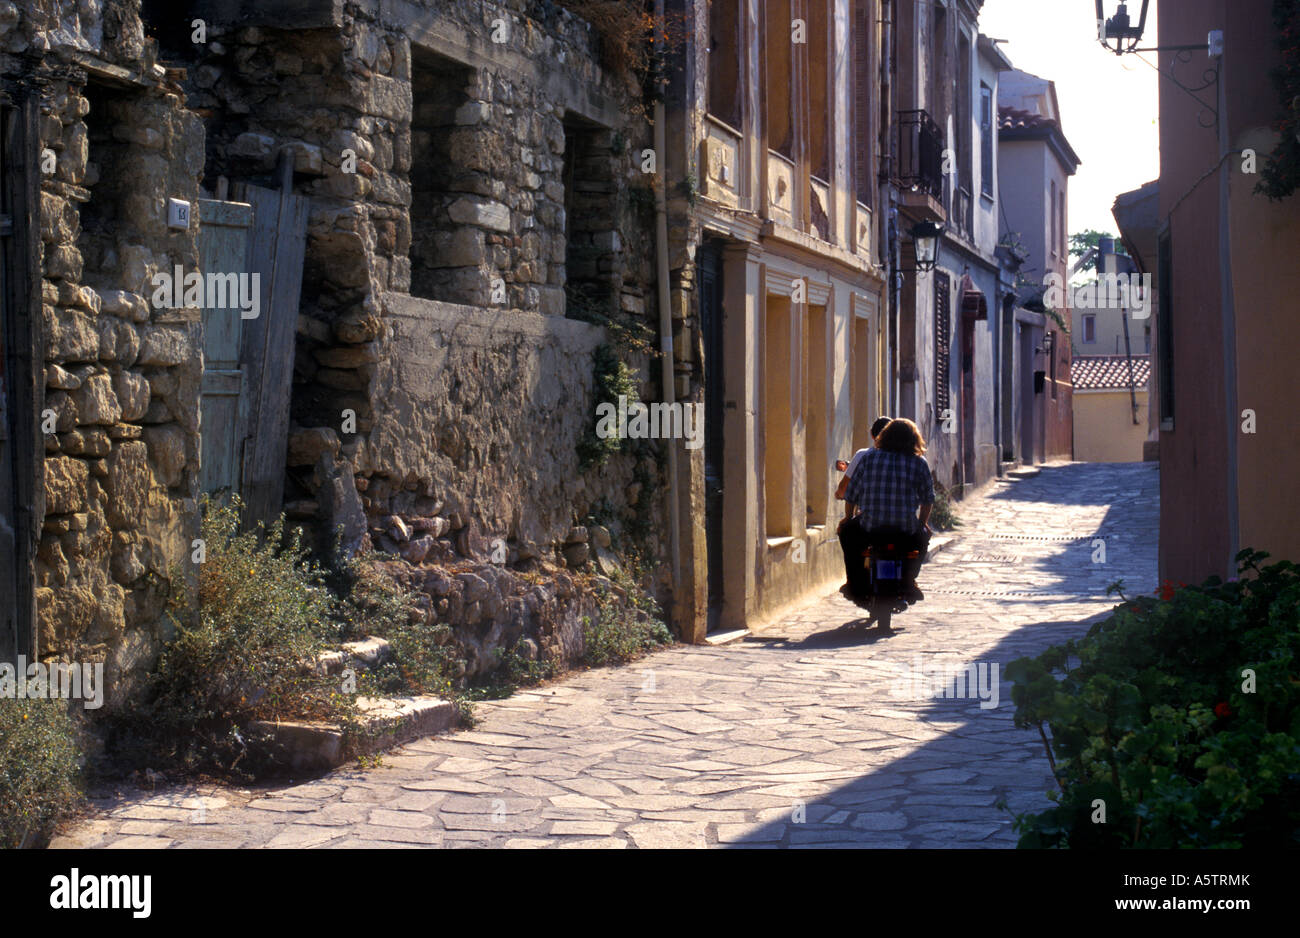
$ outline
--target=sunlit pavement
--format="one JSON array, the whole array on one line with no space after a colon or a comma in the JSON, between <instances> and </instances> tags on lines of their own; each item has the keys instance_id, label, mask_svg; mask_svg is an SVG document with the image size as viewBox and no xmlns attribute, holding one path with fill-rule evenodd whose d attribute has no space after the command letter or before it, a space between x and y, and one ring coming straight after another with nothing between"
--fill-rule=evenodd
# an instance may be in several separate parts
<instances>
[{"instance_id":1,"label":"sunlit pavement","mask_svg":"<svg viewBox=\"0 0 1300 938\"><path fill-rule=\"evenodd\" d=\"M159 847L387 847L420 846L588 847L1011 847L1016 842L1010 814L1049 805L1044 793L1053 786L1038 733L1014 728L1009 684L989 684L1012 660L1081 634L1118 601L1106 596L1106 584L1123 578L1129 595L1155 590L1159 476L1155 464L1059 464L1023 480L1001 482L957 507L964 522L955 541L922 571L926 601L894 617L893 635L856 625L862 614L836 593L808 605L772 627L731 646L675 647L625 667L580 673L541 690L478 706L478 728L415 742L387 754L378 768L341 770L316 780L251 791L203 786L131 794L98 803L98 812L55 840L54 846ZM931 677L955 665L974 666L955 690L964 697L932 698Z\"/></svg>"}]
</instances>

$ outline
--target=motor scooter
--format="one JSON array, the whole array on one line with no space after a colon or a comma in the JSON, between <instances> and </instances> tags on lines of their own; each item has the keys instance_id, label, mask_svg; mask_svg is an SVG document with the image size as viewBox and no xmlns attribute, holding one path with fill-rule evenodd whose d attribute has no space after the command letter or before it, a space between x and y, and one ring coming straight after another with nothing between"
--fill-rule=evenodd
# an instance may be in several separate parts
<instances>
[{"instance_id":1,"label":"motor scooter","mask_svg":"<svg viewBox=\"0 0 1300 938\"><path fill-rule=\"evenodd\" d=\"M862 568L867 575L858 581L860 592L854 593L852 581L847 591L854 602L868 613L868 622L875 621L883 631L890 631L893 614L908 609L908 601L903 597L905 564L916 562L919 558L919 551L911 547L908 535L900 530L880 528L869 532L867 542L860 552ZM839 458L835 464L838 471L847 472L848 461Z\"/></svg>"}]
</instances>

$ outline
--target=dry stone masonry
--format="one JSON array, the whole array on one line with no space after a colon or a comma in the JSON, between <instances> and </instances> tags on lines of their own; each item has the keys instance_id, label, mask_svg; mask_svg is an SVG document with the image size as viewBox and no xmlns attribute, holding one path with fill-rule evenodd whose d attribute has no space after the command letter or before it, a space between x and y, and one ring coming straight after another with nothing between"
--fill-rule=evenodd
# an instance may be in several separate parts
<instances>
[{"instance_id":1,"label":"dry stone masonry","mask_svg":"<svg viewBox=\"0 0 1300 938\"><path fill-rule=\"evenodd\" d=\"M613 572L631 520L642 519L640 553L653 562L666 548L650 505L663 477L653 449L584 466L578 449L595 411L594 353L615 340L602 323L612 315L653 324L653 221L642 159L651 131L624 78L606 72L593 28L555 5L530 3L126 2L0 2L0 72L10 108L29 100L38 113L29 152L54 155L30 210L39 228L39 319L33 324L43 425L35 569L38 648L41 657L107 661L111 702L150 666L169 635L168 592L194 588L191 544L198 535L205 435L234 431L201 420L212 386L202 309L154 302L156 275L199 270L206 221L199 200L237 201L241 184L288 191L309 201L298 307L263 303L261 316L294 315L288 430L283 441L284 511L314 533L320 550L376 548L397 580L419 591L428 623L461 649L469 677L489 671L504 647L573 660L582 653L581 617L595 612L589 573ZM653 368L646 355L620 345L616 351L648 383ZM190 217L169 225L173 199L188 205ZM600 519L600 544L589 544L586 522Z\"/></svg>"}]
</instances>

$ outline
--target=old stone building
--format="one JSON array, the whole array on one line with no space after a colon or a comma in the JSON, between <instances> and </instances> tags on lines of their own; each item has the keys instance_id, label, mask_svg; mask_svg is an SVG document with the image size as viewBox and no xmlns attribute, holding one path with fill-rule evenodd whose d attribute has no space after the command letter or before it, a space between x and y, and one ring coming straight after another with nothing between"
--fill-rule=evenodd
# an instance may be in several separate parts
<instances>
[{"instance_id":1,"label":"old stone building","mask_svg":"<svg viewBox=\"0 0 1300 938\"><path fill-rule=\"evenodd\" d=\"M0 12L5 143L4 469L3 528L16 575L4 585L4 654L102 660L119 695L169 636L168 591L192 581L202 493L239 493L254 520L286 514L317 531L322 549L340 526L349 551L368 542L393 556L393 572L424 596L428 618L453 626L470 675L492 668L494 652L525 635L564 659L581 652L580 618L592 599L565 567L608 569L613 549L636 550L655 568L663 555L661 447L619 447L603 462L582 459L599 391L598 361L621 360L649 381L644 344L620 341L653 307L652 177L641 166L651 136L638 90L587 23L551 3L196 2L6 4ZM517 567L540 564L552 575L526 582Z\"/></svg>"}]
</instances>

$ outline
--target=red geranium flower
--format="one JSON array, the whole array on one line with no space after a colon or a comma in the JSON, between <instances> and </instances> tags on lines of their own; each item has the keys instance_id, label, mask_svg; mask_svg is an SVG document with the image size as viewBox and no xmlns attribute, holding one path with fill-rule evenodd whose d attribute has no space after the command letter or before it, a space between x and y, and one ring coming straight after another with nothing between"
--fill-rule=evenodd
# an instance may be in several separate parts
<instances>
[{"instance_id":1,"label":"red geranium flower","mask_svg":"<svg viewBox=\"0 0 1300 938\"><path fill-rule=\"evenodd\" d=\"M1175 590L1168 580L1161 583L1161 585L1157 592L1158 597L1162 600L1169 600L1173 597Z\"/></svg>"},{"instance_id":2,"label":"red geranium flower","mask_svg":"<svg viewBox=\"0 0 1300 938\"><path fill-rule=\"evenodd\" d=\"M1217 718L1225 718L1232 715L1232 710L1227 702L1220 702L1214 706L1214 713Z\"/></svg>"}]
</instances>

